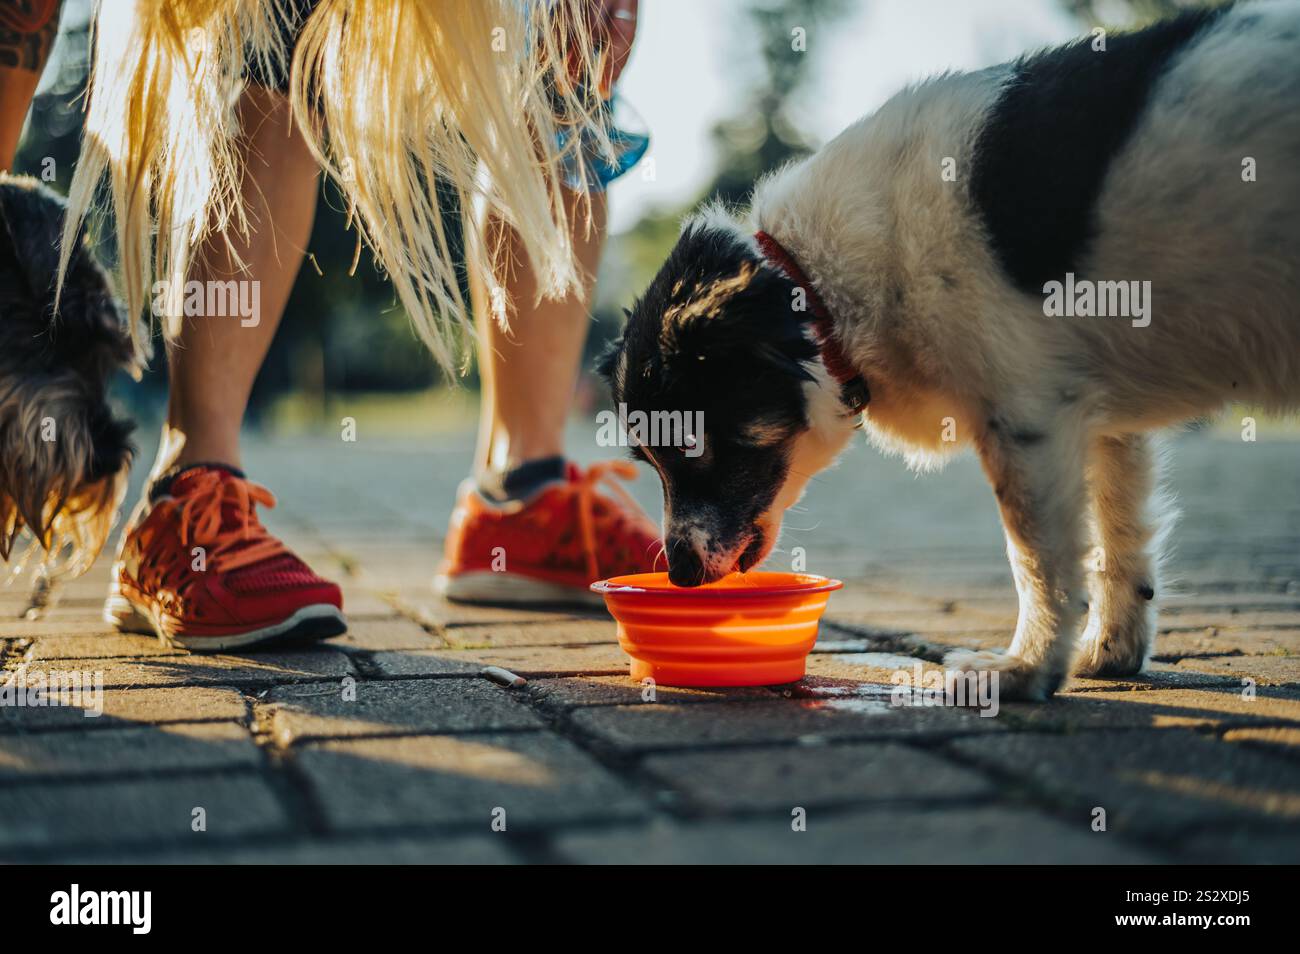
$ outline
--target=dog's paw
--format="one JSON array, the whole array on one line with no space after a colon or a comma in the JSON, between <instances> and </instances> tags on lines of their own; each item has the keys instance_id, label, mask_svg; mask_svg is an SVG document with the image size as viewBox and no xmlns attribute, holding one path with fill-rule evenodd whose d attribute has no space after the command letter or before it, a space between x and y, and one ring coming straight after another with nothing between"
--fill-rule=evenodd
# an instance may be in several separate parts
<instances>
[{"instance_id":1,"label":"dog's paw","mask_svg":"<svg viewBox=\"0 0 1300 954\"><path fill-rule=\"evenodd\" d=\"M999 698L1006 700L1047 701L1063 681L1063 674L1055 674L1042 667L1033 666L1021 658L998 651L980 650L956 650L944 656L945 684L949 696L955 696L956 682L961 673L997 674L997 693Z\"/></svg>"},{"instance_id":2,"label":"dog's paw","mask_svg":"<svg viewBox=\"0 0 1300 954\"><path fill-rule=\"evenodd\" d=\"M1074 675L1087 678L1121 677L1134 675L1142 671L1146 664L1146 644L1144 640L1114 638L1103 635L1099 636L1089 633L1078 642L1072 668Z\"/></svg>"},{"instance_id":3,"label":"dog's paw","mask_svg":"<svg viewBox=\"0 0 1300 954\"><path fill-rule=\"evenodd\" d=\"M1076 644L1072 667L1073 675L1090 678L1132 676L1145 667L1151 649L1154 627L1153 615L1146 601L1133 601L1118 610L1112 603L1105 612L1098 606Z\"/></svg>"}]
</instances>

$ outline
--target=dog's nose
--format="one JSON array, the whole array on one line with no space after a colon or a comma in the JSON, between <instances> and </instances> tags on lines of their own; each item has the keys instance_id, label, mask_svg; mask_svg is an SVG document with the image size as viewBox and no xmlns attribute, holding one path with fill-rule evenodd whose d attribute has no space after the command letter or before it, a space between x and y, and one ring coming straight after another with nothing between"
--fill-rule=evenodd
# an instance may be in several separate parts
<instances>
[{"instance_id":1,"label":"dog's nose","mask_svg":"<svg viewBox=\"0 0 1300 954\"><path fill-rule=\"evenodd\" d=\"M699 585L703 582L704 572L704 561L702 556L686 537L674 537L669 539L667 548L669 581L675 585L690 587Z\"/></svg>"}]
</instances>

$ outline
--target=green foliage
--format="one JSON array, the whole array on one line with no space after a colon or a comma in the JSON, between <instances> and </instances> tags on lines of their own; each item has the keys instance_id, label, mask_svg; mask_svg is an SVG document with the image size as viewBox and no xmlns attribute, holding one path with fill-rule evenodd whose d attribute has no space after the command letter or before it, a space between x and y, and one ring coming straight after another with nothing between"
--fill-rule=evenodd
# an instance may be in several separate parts
<instances>
[{"instance_id":1,"label":"green foliage","mask_svg":"<svg viewBox=\"0 0 1300 954\"><path fill-rule=\"evenodd\" d=\"M758 84L748 93L738 113L716 124L712 136L718 152L718 171L706 194L732 203L744 200L757 177L809 152L815 147L802 130L792 107L809 78L815 56L795 48L794 30L798 29L812 35L846 10L846 0L786 0L780 4L764 0L751 0L744 12L754 31L762 69Z\"/></svg>"},{"instance_id":2,"label":"green foliage","mask_svg":"<svg viewBox=\"0 0 1300 954\"><path fill-rule=\"evenodd\" d=\"M703 191L684 207L654 209L647 213L630 232L617 238L615 255L624 265L617 277L629 295L646 287L678 237L681 217L705 200L715 198L734 205L745 201L759 176L812 151L815 145L801 128L794 105L810 78L816 55L795 48L795 28L805 31L809 49L816 49L816 31L827 29L849 6L848 0L747 0L742 15L751 28L759 62L757 81L740 102L735 113L716 124L711 134L716 153L715 174ZM598 311L589 352L596 352L621 329L622 314Z\"/></svg>"}]
</instances>

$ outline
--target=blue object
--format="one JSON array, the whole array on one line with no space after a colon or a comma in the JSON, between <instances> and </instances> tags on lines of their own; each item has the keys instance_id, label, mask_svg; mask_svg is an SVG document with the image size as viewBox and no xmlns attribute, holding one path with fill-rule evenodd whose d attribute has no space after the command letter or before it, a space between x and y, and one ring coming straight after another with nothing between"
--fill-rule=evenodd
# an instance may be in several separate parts
<instances>
[{"instance_id":1,"label":"blue object","mask_svg":"<svg viewBox=\"0 0 1300 954\"><path fill-rule=\"evenodd\" d=\"M643 157L649 146L650 138L647 132L636 131L636 126L643 125L634 110L615 93L603 106L609 126L609 139L613 149L613 159L599 146L597 137L590 127L583 126L580 130L562 129L557 133L557 144L561 150L565 149L576 135L582 137L579 152L565 154L561 163L561 175L565 186L576 191L604 191L610 183L627 172Z\"/></svg>"}]
</instances>

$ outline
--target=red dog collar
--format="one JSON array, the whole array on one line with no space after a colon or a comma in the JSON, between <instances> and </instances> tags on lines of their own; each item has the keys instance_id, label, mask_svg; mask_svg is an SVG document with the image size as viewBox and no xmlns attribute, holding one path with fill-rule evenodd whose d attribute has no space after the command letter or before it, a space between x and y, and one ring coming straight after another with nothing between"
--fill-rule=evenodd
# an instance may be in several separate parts
<instances>
[{"instance_id":1,"label":"red dog collar","mask_svg":"<svg viewBox=\"0 0 1300 954\"><path fill-rule=\"evenodd\" d=\"M841 399L855 414L860 413L867 405L870 395L865 379L855 368L836 338L830 314L809 279L791 255L767 232L760 230L754 234L759 247L769 262L778 267L797 285L804 289L813 318L812 324L818 341L821 359L828 372L841 386Z\"/></svg>"}]
</instances>

